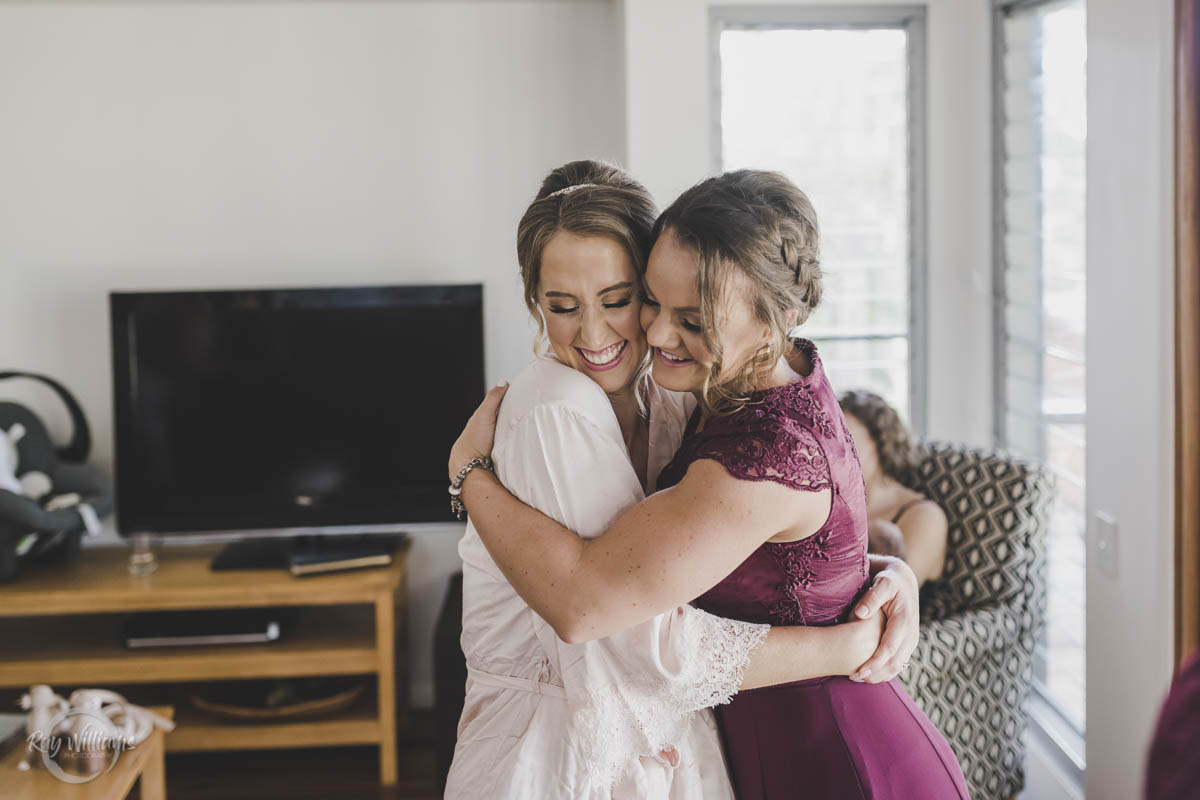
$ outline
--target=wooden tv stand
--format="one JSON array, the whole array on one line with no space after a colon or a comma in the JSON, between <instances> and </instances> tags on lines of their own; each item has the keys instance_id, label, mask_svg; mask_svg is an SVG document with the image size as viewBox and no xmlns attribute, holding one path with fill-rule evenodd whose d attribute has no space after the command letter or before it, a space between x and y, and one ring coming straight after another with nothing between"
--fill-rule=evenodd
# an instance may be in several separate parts
<instances>
[{"instance_id":1,"label":"wooden tv stand","mask_svg":"<svg viewBox=\"0 0 1200 800\"><path fill-rule=\"evenodd\" d=\"M11 583L0 584L0 687L25 687L43 682L55 688L161 684L165 689L196 682L259 678L346 675L374 675L374 704L363 700L336 716L305 721L261 723L226 722L177 703L176 728L165 740L167 752L269 749L373 744L379 747L381 785L394 785L397 780L396 715L405 708L407 683L396 643L404 636L406 546L398 547L391 566L296 579L283 569L211 572L208 565L221 547L167 545L159 548L159 568L147 577L131 577L126 568L129 549L121 547L85 549L78 561L68 565L30 569ZM295 619L278 642L270 644L128 649L119 641L119 626L127 613L140 611L265 607L296 606Z\"/></svg>"}]
</instances>

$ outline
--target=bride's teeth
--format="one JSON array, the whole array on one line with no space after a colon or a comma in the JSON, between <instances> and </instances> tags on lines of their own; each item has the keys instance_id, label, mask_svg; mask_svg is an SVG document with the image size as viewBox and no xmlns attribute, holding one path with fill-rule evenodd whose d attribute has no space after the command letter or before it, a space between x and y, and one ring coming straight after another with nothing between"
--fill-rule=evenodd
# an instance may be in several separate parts
<instances>
[{"instance_id":1,"label":"bride's teeth","mask_svg":"<svg viewBox=\"0 0 1200 800\"><path fill-rule=\"evenodd\" d=\"M621 342L604 349L595 353L578 348L580 352L587 361L593 365L602 366L612 362L619 355L623 348L625 343Z\"/></svg>"}]
</instances>

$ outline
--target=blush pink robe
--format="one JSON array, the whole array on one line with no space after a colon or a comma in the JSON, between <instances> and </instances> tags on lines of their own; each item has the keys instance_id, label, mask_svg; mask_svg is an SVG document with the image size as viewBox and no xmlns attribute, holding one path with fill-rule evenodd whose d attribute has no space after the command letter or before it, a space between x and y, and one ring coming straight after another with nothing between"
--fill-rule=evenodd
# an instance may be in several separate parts
<instances>
[{"instance_id":1,"label":"blush pink robe","mask_svg":"<svg viewBox=\"0 0 1200 800\"><path fill-rule=\"evenodd\" d=\"M464 608L462 643L469 669L466 701L446 793L448 800L535 800L539 798L732 800L733 795L710 707L726 701L737 691L750 651L764 639L769 626L723 619L686 605L606 639L574 645L562 642L550 627L519 598L490 557L470 523L458 549L464 560ZM515 496L585 537L597 535L644 496L606 394L586 376L549 358L539 358L510 384L502 409L493 453L500 479ZM650 387L650 482L676 451L693 400ZM678 757L667 760L658 752L673 746Z\"/></svg>"}]
</instances>

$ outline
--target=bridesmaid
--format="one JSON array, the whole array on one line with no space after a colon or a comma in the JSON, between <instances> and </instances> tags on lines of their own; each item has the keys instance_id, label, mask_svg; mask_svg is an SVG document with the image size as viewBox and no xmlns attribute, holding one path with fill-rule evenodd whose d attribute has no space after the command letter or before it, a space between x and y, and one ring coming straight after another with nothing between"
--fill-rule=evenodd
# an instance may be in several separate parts
<instances>
[{"instance_id":1,"label":"bridesmaid","mask_svg":"<svg viewBox=\"0 0 1200 800\"><path fill-rule=\"evenodd\" d=\"M663 388L693 392L699 402L677 454L660 475L659 492L630 509L599 535L587 541L512 497L492 474L476 469L462 486L462 496L483 542L514 588L567 641L583 641L611 634L693 599L702 608L729 618L775 625L826 626L847 618L867 587L867 518L863 477L849 432L814 345L788 336L819 304L822 288L815 212L804 194L779 173L743 170L708 179L684 193L658 220L644 284L642 323L653 351L653 378ZM798 797L966 799L964 777L948 745L895 679L872 684L872 677L892 676L899 664L859 671L866 683L842 677L819 678L739 693L720 713L735 785L741 799ZM450 473L489 451L500 392L492 392L451 452Z\"/></svg>"}]
</instances>

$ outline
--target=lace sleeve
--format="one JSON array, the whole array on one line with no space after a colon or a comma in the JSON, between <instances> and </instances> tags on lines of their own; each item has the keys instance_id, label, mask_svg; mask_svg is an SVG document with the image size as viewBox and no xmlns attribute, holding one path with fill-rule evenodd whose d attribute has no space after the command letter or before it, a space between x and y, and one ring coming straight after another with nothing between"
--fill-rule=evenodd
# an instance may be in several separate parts
<instances>
[{"instance_id":1,"label":"lace sleeve","mask_svg":"<svg viewBox=\"0 0 1200 800\"><path fill-rule=\"evenodd\" d=\"M832 488L833 483L831 470L824 451L815 435L805 427L794 424L778 429L751 428L707 438L698 449L694 460L711 459L719 462L732 477L752 481L772 481L800 491L816 492Z\"/></svg>"},{"instance_id":2,"label":"lace sleeve","mask_svg":"<svg viewBox=\"0 0 1200 800\"><path fill-rule=\"evenodd\" d=\"M572 735L579 742L595 781L608 787L633 759L655 756L682 743L695 712L728 702L737 692L752 651L763 642L771 626L743 622L715 616L690 606L685 606L611 637L579 645L566 645L564 651L565 681L571 706Z\"/></svg>"}]
</instances>

